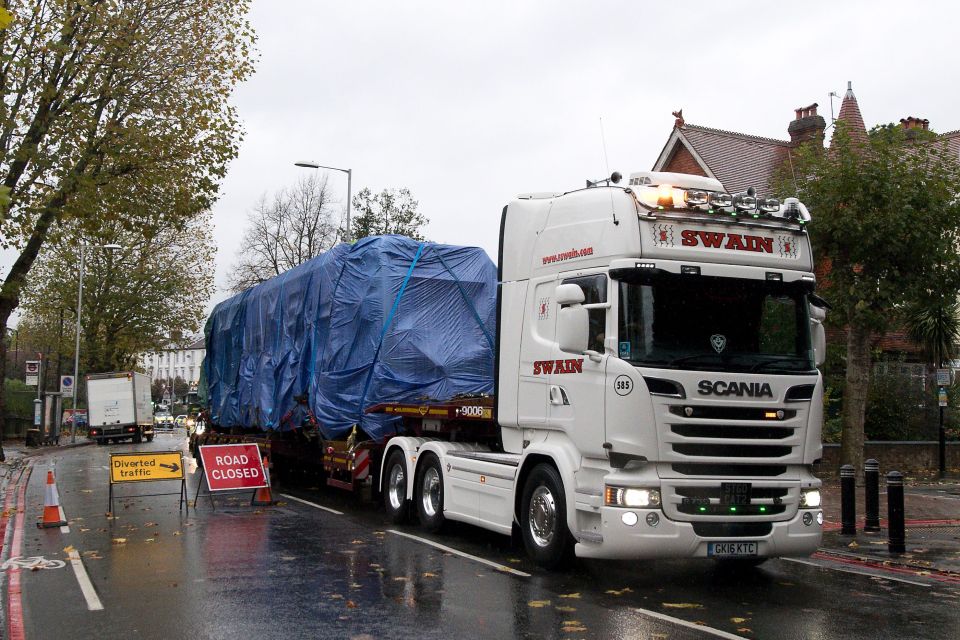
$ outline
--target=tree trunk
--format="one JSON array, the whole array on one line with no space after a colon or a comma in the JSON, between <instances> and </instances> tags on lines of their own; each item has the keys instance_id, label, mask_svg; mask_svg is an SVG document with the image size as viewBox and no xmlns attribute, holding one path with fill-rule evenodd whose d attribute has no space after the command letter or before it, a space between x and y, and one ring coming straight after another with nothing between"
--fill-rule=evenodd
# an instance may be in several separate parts
<instances>
[{"instance_id":1,"label":"tree trunk","mask_svg":"<svg viewBox=\"0 0 960 640\"><path fill-rule=\"evenodd\" d=\"M852 464L858 478L862 478L863 470L865 434L864 421L868 395L871 365L870 342L871 334L867 329L850 324L848 328L847 345L847 363L842 411L843 423L841 445L841 464Z\"/></svg>"},{"instance_id":2,"label":"tree trunk","mask_svg":"<svg viewBox=\"0 0 960 640\"><path fill-rule=\"evenodd\" d=\"M5 454L3 450L3 438L6 428L6 396L5 389L7 352L6 329L7 320L9 314L0 319L0 462L5 461Z\"/></svg>"}]
</instances>

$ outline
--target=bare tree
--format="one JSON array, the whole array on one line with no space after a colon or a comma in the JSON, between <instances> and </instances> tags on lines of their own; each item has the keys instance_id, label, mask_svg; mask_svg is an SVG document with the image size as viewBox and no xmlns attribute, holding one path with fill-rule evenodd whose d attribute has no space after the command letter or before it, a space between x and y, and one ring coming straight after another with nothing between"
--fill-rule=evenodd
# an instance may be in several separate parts
<instances>
[{"instance_id":1,"label":"bare tree","mask_svg":"<svg viewBox=\"0 0 960 640\"><path fill-rule=\"evenodd\" d=\"M341 221L334 218L334 201L325 176L314 175L300 179L294 186L282 189L269 198L265 193L247 219L249 224L245 232L238 251L237 260L228 278L227 289L237 293L312 259L335 245L342 236Z\"/></svg>"}]
</instances>

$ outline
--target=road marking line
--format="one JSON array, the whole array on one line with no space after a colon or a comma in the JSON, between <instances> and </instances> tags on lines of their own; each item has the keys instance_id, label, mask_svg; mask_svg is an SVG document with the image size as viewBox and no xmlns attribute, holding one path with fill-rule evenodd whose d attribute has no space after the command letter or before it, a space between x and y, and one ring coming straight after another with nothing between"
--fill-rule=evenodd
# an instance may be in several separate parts
<instances>
[{"instance_id":1,"label":"road marking line","mask_svg":"<svg viewBox=\"0 0 960 640\"><path fill-rule=\"evenodd\" d=\"M736 635L728 632L704 625L696 624L664 614L641 608L632 608L633 611L667 622L689 628L704 632L711 635L729 640L743 640L744 636Z\"/></svg>"},{"instance_id":2,"label":"road marking line","mask_svg":"<svg viewBox=\"0 0 960 640\"><path fill-rule=\"evenodd\" d=\"M8 573L7 606L8 616L7 623L9 640L21 640L25 638L23 609L22 602L21 569L15 565ZM29 483L31 472L31 467L28 462L25 472L21 475L17 492L17 510L10 549L10 557L18 557L22 552L26 503L26 491Z\"/></svg>"},{"instance_id":3,"label":"road marking line","mask_svg":"<svg viewBox=\"0 0 960 640\"><path fill-rule=\"evenodd\" d=\"M523 572L501 564L479 557L464 552L421 537L388 528L387 532L428 545L464 558L472 560L504 572L523 577L531 577L531 574Z\"/></svg>"},{"instance_id":4,"label":"road marking line","mask_svg":"<svg viewBox=\"0 0 960 640\"><path fill-rule=\"evenodd\" d=\"M97 594L78 552L75 550L69 552L69 557L74 573L87 604L88 610L92 611L103 610L104 607Z\"/></svg>"},{"instance_id":5,"label":"road marking line","mask_svg":"<svg viewBox=\"0 0 960 640\"><path fill-rule=\"evenodd\" d=\"M865 571L859 571L854 569L835 567L818 563L808 560L784 557L779 559L786 561L797 563L822 569L880 578L886 580L895 581L923 587L931 587L931 584L886 575L882 575Z\"/></svg>"},{"instance_id":6,"label":"road marking line","mask_svg":"<svg viewBox=\"0 0 960 640\"><path fill-rule=\"evenodd\" d=\"M308 501L291 495L287 494L278 493L279 496L302 503L313 507L319 509L329 512L336 515L343 515L343 512Z\"/></svg>"},{"instance_id":7,"label":"road marking line","mask_svg":"<svg viewBox=\"0 0 960 640\"><path fill-rule=\"evenodd\" d=\"M67 522L67 520L62 506L58 506L60 518L61 521ZM70 529L68 525L64 525L59 528L62 533L70 533Z\"/></svg>"}]
</instances>

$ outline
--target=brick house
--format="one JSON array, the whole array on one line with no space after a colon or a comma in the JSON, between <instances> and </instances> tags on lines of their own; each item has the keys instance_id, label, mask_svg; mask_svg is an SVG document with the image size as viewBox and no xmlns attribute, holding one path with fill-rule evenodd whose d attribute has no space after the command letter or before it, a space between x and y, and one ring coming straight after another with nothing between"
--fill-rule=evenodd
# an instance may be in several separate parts
<instances>
[{"instance_id":1,"label":"brick house","mask_svg":"<svg viewBox=\"0 0 960 640\"><path fill-rule=\"evenodd\" d=\"M796 149L806 143L823 144L828 123L816 112L819 105L815 103L795 110L794 118L787 126L788 139L777 139L685 123L681 110L673 114L676 118L673 130L653 166L654 171L679 172L717 178L728 192L735 193L754 187L759 195L771 195L774 178L784 165L789 169ZM844 122L849 135L855 139L866 140L867 130L852 86L849 82L836 120ZM887 333L878 344L884 352L904 354L909 360L918 360L918 347L908 339L903 331L895 330ZM940 139L946 141L950 150L960 157L960 129L939 135ZM929 121L911 116L900 120L900 125L907 129L929 129ZM828 332L829 342L845 341L842 332L836 330ZM822 264L817 276L823 276Z\"/></svg>"}]
</instances>

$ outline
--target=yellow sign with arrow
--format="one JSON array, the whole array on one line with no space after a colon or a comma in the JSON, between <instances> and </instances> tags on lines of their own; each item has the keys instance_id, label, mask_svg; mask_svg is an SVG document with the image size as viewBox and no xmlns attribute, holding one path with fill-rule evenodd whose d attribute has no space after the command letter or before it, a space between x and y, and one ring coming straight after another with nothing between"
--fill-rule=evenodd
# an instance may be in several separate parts
<instances>
[{"instance_id":1,"label":"yellow sign with arrow","mask_svg":"<svg viewBox=\"0 0 960 640\"><path fill-rule=\"evenodd\" d=\"M133 482L168 480L184 480L184 474L182 453L178 451L169 452L143 452L110 454L110 484Z\"/></svg>"}]
</instances>

